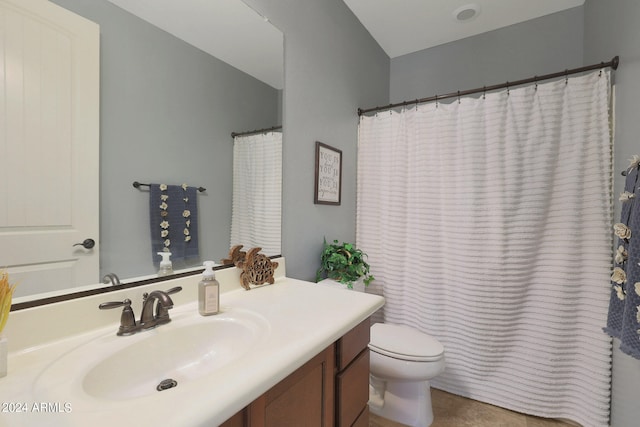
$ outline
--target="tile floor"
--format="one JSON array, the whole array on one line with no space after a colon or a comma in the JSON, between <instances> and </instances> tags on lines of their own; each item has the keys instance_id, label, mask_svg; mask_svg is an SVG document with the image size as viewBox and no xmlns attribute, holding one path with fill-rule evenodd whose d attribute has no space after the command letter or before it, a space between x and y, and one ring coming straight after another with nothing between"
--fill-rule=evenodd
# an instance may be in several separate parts
<instances>
[{"instance_id":1,"label":"tile floor","mask_svg":"<svg viewBox=\"0 0 640 427\"><path fill-rule=\"evenodd\" d=\"M571 424L556 420L541 418L525 415L505 409L448 393L437 389L432 389L432 402L434 414L434 421L430 427L576 427L576 424ZM370 413L370 427L404 427L404 425L390 421Z\"/></svg>"}]
</instances>

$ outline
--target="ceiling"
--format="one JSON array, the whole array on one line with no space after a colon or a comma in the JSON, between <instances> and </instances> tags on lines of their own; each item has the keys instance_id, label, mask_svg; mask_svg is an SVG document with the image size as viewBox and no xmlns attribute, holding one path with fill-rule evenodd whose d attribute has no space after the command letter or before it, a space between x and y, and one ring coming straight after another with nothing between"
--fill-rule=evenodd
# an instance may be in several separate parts
<instances>
[{"instance_id":1,"label":"ceiling","mask_svg":"<svg viewBox=\"0 0 640 427\"><path fill-rule=\"evenodd\" d=\"M453 41L582 5L585 0L343 0L389 57L393 58ZM108 0L114 4L266 83L278 89L283 89L283 35L263 17L239 0ZM468 5L474 6L478 12L473 18L462 22L455 19L454 12Z\"/></svg>"},{"instance_id":2,"label":"ceiling","mask_svg":"<svg viewBox=\"0 0 640 427\"><path fill-rule=\"evenodd\" d=\"M391 59L396 57L521 22L582 5L585 0L344 0L345 4L349 7ZM480 12L473 18L461 23L454 18L454 11L466 5L475 5Z\"/></svg>"}]
</instances>

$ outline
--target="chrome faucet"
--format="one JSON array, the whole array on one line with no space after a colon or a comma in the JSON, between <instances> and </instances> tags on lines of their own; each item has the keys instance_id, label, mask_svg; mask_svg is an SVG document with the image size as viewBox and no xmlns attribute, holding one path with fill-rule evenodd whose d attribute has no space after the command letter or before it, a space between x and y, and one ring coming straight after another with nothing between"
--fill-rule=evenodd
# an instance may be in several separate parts
<instances>
[{"instance_id":1,"label":"chrome faucet","mask_svg":"<svg viewBox=\"0 0 640 427\"><path fill-rule=\"evenodd\" d=\"M119 307L124 307L121 317L121 323L117 335L131 335L137 332L153 328L171 321L168 310L172 308L174 304L169 295L181 291L183 287L176 287L166 291L157 290L143 294L143 306L140 321L136 323L130 300L126 299L121 302L107 302L99 305L99 309L109 309ZM154 315L154 304L156 307Z\"/></svg>"}]
</instances>

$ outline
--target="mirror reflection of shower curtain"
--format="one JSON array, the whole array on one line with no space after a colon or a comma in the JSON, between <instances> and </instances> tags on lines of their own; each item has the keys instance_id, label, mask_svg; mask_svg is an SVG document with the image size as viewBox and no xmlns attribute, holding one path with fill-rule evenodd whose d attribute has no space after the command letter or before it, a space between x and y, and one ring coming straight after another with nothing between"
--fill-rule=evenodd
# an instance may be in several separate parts
<instances>
[{"instance_id":1,"label":"mirror reflection of shower curtain","mask_svg":"<svg viewBox=\"0 0 640 427\"><path fill-rule=\"evenodd\" d=\"M268 132L258 134L235 136L234 141L233 168L233 193L230 247L241 243L247 249L254 247L262 247L262 252L268 255L277 255L281 253L281 199L282 177L282 132Z\"/></svg>"},{"instance_id":2,"label":"mirror reflection of shower curtain","mask_svg":"<svg viewBox=\"0 0 640 427\"><path fill-rule=\"evenodd\" d=\"M384 322L410 325L437 338L445 347L447 370L431 382L434 387L514 410L545 417L570 419L588 427L608 426L611 353L611 339L601 331L606 322L610 288L612 236L611 172L612 152L609 126L610 74L603 70L577 77L511 89L437 105L433 103L361 118L359 133L357 188L357 246L367 253L375 279L367 291L385 295Z\"/></svg>"}]
</instances>

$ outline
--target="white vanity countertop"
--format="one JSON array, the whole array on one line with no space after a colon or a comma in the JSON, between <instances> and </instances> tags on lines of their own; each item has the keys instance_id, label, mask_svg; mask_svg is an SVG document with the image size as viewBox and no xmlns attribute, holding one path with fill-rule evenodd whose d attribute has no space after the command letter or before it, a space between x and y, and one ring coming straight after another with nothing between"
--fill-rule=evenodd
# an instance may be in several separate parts
<instances>
[{"instance_id":1,"label":"white vanity countertop","mask_svg":"<svg viewBox=\"0 0 640 427\"><path fill-rule=\"evenodd\" d=\"M65 354L98 337L112 335L114 340L126 340L149 333L161 334L165 327L178 326L181 319L197 311L197 301L175 306L170 312L173 322L149 332L141 332L131 337L115 337L118 323L23 349L9 354L9 374L0 380L0 426L78 426L149 425L192 426L220 424L240 410L372 314L384 304L384 299L379 296L318 285L313 283L282 277L273 284L249 290L235 290L221 294L221 312L232 309L249 310L264 318L269 325L265 338L253 348L250 355L230 363L215 376L195 379L169 390L126 400L99 399L83 394L56 393L43 394L34 385L45 368ZM82 386L76 378L84 373L71 371L67 373L70 385L61 386L61 390L71 387L81 390ZM135 311L137 317L140 309L136 304ZM43 320L41 327L46 329L47 323ZM120 316L112 313L116 321Z\"/></svg>"}]
</instances>

